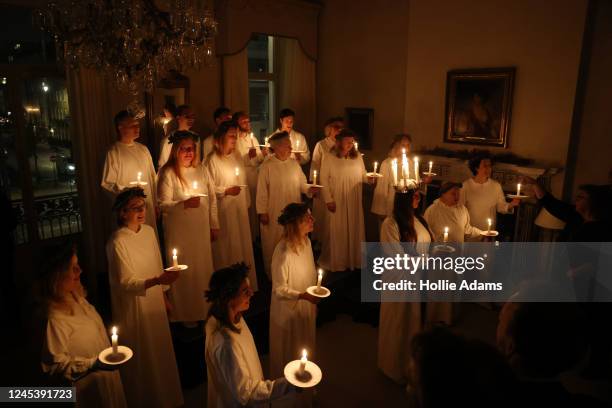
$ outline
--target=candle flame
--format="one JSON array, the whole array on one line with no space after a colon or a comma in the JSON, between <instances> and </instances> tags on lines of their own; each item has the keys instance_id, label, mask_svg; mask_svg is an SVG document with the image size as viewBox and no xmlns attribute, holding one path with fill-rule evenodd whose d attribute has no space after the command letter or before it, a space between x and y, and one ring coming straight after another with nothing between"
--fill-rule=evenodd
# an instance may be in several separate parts
<instances>
[{"instance_id":1,"label":"candle flame","mask_svg":"<svg viewBox=\"0 0 612 408\"><path fill-rule=\"evenodd\" d=\"M303 349L302 352L302 361L306 361L307 359L307 353L306 349Z\"/></svg>"},{"instance_id":2,"label":"candle flame","mask_svg":"<svg viewBox=\"0 0 612 408\"><path fill-rule=\"evenodd\" d=\"M117 334L117 327L115 326L113 326L111 332L112 330L112 335L116 336Z\"/></svg>"},{"instance_id":3,"label":"candle flame","mask_svg":"<svg viewBox=\"0 0 612 408\"><path fill-rule=\"evenodd\" d=\"M447 234L448 234L449 230L449 227L445 227L444 229L444 233Z\"/></svg>"},{"instance_id":4,"label":"candle flame","mask_svg":"<svg viewBox=\"0 0 612 408\"><path fill-rule=\"evenodd\" d=\"M172 252L173 254L173 256L177 256L177 250L175 247Z\"/></svg>"},{"instance_id":5,"label":"candle flame","mask_svg":"<svg viewBox=\"0 0 612 408\"><path fill-rule=\"evenodd\" d=\"M323 273L323 271L320 267L318 271L318 276L321 277L322 277Z\"/></svg>"},{"instance_id":6,"label":"candle flame","mask_svg":"<svg viewBox=\"0 0 612 408\"><path fill-rule=\"evenodd\" d=\"M236 167L235 170L235 175L238 176L239 176L239 174L240 172L238 167Z\"/></svg>"},{"instance_id":7,"label":"candle flame","mask_svg":"<svg viewBox=\"0 0 612 408\"><path fill-rule=\"evenodd\" d=\"M489 227L492 223L492 222L491 218L488 218L487 220Z\"/></svg>"},{"instance_id":8,"label":"candle flame","mask_svg":"<svg viewBox=\"0 0 612 408\"><path fill-rule=\"evenodd\" d=\"M197 189L198 187L198 183L199 182L195 181L193 183L193 189Z\"/></svg>"}]
</instances>

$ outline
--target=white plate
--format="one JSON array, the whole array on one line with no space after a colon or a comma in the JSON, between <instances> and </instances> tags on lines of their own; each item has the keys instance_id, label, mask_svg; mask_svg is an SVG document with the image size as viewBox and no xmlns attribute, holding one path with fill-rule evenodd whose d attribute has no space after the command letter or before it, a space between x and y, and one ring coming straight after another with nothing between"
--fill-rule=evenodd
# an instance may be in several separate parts
<instances>
[{"instance_id":1,"label":"white plate","mask_svg":"<svg viewBox=\"0 0 612 408\"><path fill-rule=\"evenodd\" d=\"M436 176L437 174L438 173L428 172L424 172L421 174L428 176Z\"/></svg>"},{"instance_id":2,"label":"white plate","mask_svg":"<svg viewBox=\"0 0 612 408\"><path fill-rule=\"evenodd\" d=\"M382 178L383 176L382 174L378 173L369 172L367 173L366 174L367 177Z\"/></svg>"},{"instance_id":3,"label":"white plate","mask_svg":"<svg viewBox=\"0 0 612 408\"><path fill-rule=\"evenodd\" d=\"M316 285L307 288L307 293L319 298L325 298L330 296L331 292L327 287L321 286L321 293L317 292L317 287Z\"/></svg>"},{"instance_id":4,"label":"white plate","mask_svg":"<svg viewBox=\"0 0 612 408\"><path fill-rule=\"evenodd\" d=\"M207 194L199 193L200 194L195 194L191 195L192 199L194 197L205 197L209 196Z\"/></svg>"},{"instance_id":5,"label":"white plate","mask_svg":"<svg viewBox=\"0 0 612 408\"><path fill-rule=\"evenodd\" d=\"M284 375L288 382L295 386L302 388L309 388L318 384L322 378L322 371L316 364L310 361L307 361L305 367L306 376L302 378L297 375L300 367L300 360L294 360L287 364L284 369Z\"/></svg>"},{"instance_id":6,"label":"white plate","mask_svg":"<svg viewBox=\"0 0 612 408\"><path fill-rule=\"evenodd\" d=\"M316 184L307 184L308 187L311 188L309 187L323 188L324 186Z\"/></svg>"},{"instance_id":7,"label":"white plate","mask_svg":"<svg viewBox=\"0 0 612 408\"><path fill-rule=\"evenodd\" d=\"M248 186L249 185L241 184L237 184L239 185L234 185L234 186L243 188Z\"/></svg>"},{"instance_id":8,"label":"white plate","mask_svg":"<svg viewBox=\"0 0 612 408\"><path fill-rule=\"evenodd\" d=\"M259 144L258 146L262 148L267 148L270 146L266 145Z\"/></svg>"},{"instance_id":9,"label":"white plate","mask_svg":"<svg viewBox=\"0 0 612 408\"><path fill-rule=\"evenodd\" d=\"M147 182L139 181L141 182L135 181L133 181L128 184L133 185L137 185L144 186L148 184Z\"/></svg>"},{"instance_id":10,"label":"white plate","mask_svg":"<svg viewBox=\"0 0 612 408\"><path fill-rule=\"evenodd\" d=\"M133 351L127 346L119 345L118 348L118 354L115 356L112 351L112 347L107 348L100 352L98 358L102 363L110 365L119 365L124 363L131 359L133 355Z\"/></svg>"},{"instance_id":11,"label":"white plate","mask_svg":"<svg viewBox=\"0 0 612 408\"><path fill-rule=\"evenodd\" d=\"M514 199L514 198L525 199L523 198L528 198L528 196L526 195L507 194L506 197Z\"/></svg>"},{"instance_id":12,"label":"white plate","mask_svg":"<svg viewBox=\"0 0 612 408\"><path fill-rule=\"evenodd\" d=\"M500 235L499 234L499 232L494 230L490 230L492 231L481 231L480 235L492 237Z\"/></svg>"},{"instance_id":13,"label":"white plate","mask_svg":"<svg viewBox=\"0 0 612 408\"><path fill-rule=\"evenodd\" d=\"M454 253L456 249L450 245L441 244L439 245L435 245L433 249L441 252Z\"/></svg>"},{"instance_id":14,"label":"white plate","mask_svg":"<svg viewBox=\"0 0 612 408\"><path fill-rule=\"evenodd\" d=\"M181 271L186 270L188 269L188 265L185 265L181 264L175 267L173 266L163 269L165 270L168 271Z\"/></svg>"},{"instance_id":15,"label":"white plate","mask_svg":"<svg viewBox=\"0 0 612 408\"><path fill-rule=\"evenodd\" d=\"M292 150L292 153L298 153L303 154L301 153L306 153L306 150Z\"/></svg>"}]
</instances>

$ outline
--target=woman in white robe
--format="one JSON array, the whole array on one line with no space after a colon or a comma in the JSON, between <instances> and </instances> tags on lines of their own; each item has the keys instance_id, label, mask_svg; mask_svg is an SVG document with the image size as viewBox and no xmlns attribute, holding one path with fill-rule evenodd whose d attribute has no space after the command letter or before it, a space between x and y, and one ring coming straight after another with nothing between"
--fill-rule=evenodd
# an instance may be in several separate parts
<instances>
[{"instance_id":1,"label":"woman in white robe","mask_svg":"<svg viewBox=\"0 0 612 408\"><path fill-rule=\"evenodd\" d=\"M248 276L249 273L245 264L238 264L214 272L206 296L211 305L209 311L209 317L206 324L205 356L208 376L207 408L228 408L248 406L268 406L273 401L281 399L292 398L294 389L283 376L273 381L265 379L253 337L242 315L249 307L253 293Z\"/></svg>"},{"instance_id":2,"label":"woman in white robe","mask_svg":"<svg viewBox=\"0 0 612 408\"><path fill-rule=\"evenodd\" d=\"M381 302L378 342L378 366L386 376L398 383L403 384L409 381L410 342L413 336L423 329L421 303L415 302L384 302L384 292ZM382 243L398 244L405 242L414 243L414 253L419 254L428 253L432 236L424 219L416 214L420 199L420 193L414 189L407 192L397 193L394 202L394 215L387 217L383 222L380 234ZM397 253L404 251L397 244Z\"/></svg>"},{"instance_id":3,"label":"woman in white robe","mask_svg":"<svg viewBox=\"0 0 612 408\"><path fill-rule=\"evenodd\" d=\"M320 184L321 170L321 164L325 156L330 153L336 142L336 136L344 126L343 118L339 117L334 117L327 120L324 126L324 130L325 138L317 142L313 151L309 179L313 183L315 182L314 178L315 170L317 175L317 184ZM318 196L313 199L313 205L312 212L317 223L312 234L313 241L323 242L326 236L326 231L325 227L327 224L325 220L328 211L321 193Z\"/></svg>"},{"instance_id":4,"label":"woman in white robe","mask_svg":"<svg viewBox=\"0 0 612 408\"><path fill-rule=\"evenodd\" d=\"M283 237L276 247L272 262L272 291L270 311L270 372L272 376L283 376L283 369L287 362L296 359L302 349L307 349L309 357L315 354L316 303L320 299L306 292L307 288L316 284L317 278L311 244L307 234L313 230L314 220L306 204L293 203L286 206L278 220L284 229Z\"/></svg>"},{"instance_id":5,"label":"woman in white robe","mask_svg":"<svg viewBox=\"0 0 612 408\"><path fill-rule=\"evenodd\" d=\"M166 301L162 285L165 289L179 277L179 273L164 271L157 239L152 229L147 225L143 225L146 211L142 190L137 187L125 191L118 196L114 207L118 215L118 222L121 227L113 233L106 246L106 251L109 264L109 272L113 317L121 335L121 342L134 351L134 357L120 368L129 407L176 407L184 404L166 310Z\"/></svg>"},{"instance_id":6,"label":"woman in white robe","mask_svg":"<svg viewBox=\"0 0 612 408\"><path fill-rule=\"evenodd\" d=\"M344 128L337 136L336 145L330 154L324 158L321 168L321 176L322 192L328 211L326 219L327 225L327 239L323 242L321 255L318 261L321 267L330 271L340 271L357 269L361 268L361 244L365 239L362 199L362 182L375 182L375 178L367 178L365 167L361 156L354 147L355 132Z\"/></svg>"},{"instance_id":7,"label":"woman in white robe","mask_svg":"<svg viewBox=\"0 0 612 408\"><path fill-rule=\"evenodd\" d=\"M219 234L219 228L215 190L205 168L201 167L196 152L196 143L191 132L174 132L172 139L173 145L169 159L161 170L158 185L158 197L163 216L166 252L167 259L171 259L173 249L180 251L181 263L188 265L189 269L182 274L180 279L173 283L168 293L172 309L169 320L183 322L187 327L192 327L199 321L206 319L208 307L203 295L214 269L213 264L211 242Z\"/></svg>"},{"instance_id":8,"label":"woman in white robe","mask_svg":"<svg viewBox=\"0 0 612 408\"><path fill-rule=\"evenodd\" d=\"M112 200L122 191L126 188L132 187L137 183L145 191L147 208L146 215L146 224L152 227L157 235L156 212L156 175L151 156L147 147L134 141L140 136L140 124L133 116L126 111L122 111L115 116L115 123L120 139L112 145L107 152L103 172L101 186L112 195ZM140 173L140 184L138 179Z\"/></svg>"},{"instance_id":9,"label":"woman in white robe","mask_svg":"<svg viewBox=\"0 0 612 408\"><path fill-rule=\"evenodd\" d=\"M80 281L81 272L74 246L64 246L53 249L52 255L45 257L43 284L44 291L42 295L48 311L48 318L45 341L42 354L42 365L43 371L52 375L60 375L71 381L76 388L76 404L81 407L120 408L127 407L121 378L117 367L108 366L98 360L99 353L110 346L108 335L101 318L94 308L85 298L85 291Z\"/></svg>"},{"instance_id":10,"label":"woman in white robe","mask_svg":"<svg viewBox=\"0 0 612 408\"><path fill-rule=\"evenodd\" d=\"M273 252L283 233L283 227L276 222L282 211L288 204L302 201L301 193L308 194L315 191L315 188L308 186L304 173L297 161L290 159L292 145L287 132L279 132L272 136L269 141L275 153L262 164L259 171L256 203L257 211L260 221L260 226L264 266L269 277Z\"/></svg>"},{"instance_id":11,"label":"woman in white robe","mask_svg":"<svg viewBox=\"0 0 612 408\"><path fill-rule=\"evenodd\" d=\"M239 262L245 262L249 267L251 280L253 288L257 291L257 276L255 268L248 209L251 204L249 192L246 186L246 176L242 161L235 153L236 143L236 125L231 122L223 122L215 134L215 150L209 157L207 167L216 192L220 232L217 238L212 244L214 264L216 269L226 267Z\"/></svg>"}]
</instances>

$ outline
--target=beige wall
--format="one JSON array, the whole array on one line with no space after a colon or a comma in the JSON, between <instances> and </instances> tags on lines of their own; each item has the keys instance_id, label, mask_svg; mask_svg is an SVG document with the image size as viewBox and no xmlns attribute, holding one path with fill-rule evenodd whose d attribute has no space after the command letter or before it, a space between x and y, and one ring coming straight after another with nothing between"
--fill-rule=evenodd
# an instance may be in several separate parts
<instances>
[{"instance_id":1,"label":"beige wall","mask_svg":"<svg viewBox=\"0 0 612 408\"><path fill-rule=\"evenodd\" d=\"M186 73L190 80L189 102L196 115L196 122L194 125L194 130L204 136L208 134L214 125L212 115L215 109L221 105L221 59L217 58L214 65L210 67L203 67L198 71L190 71Z\"/></svg>"},{"instance_id":2,"label":"beige wall","mask_svg":"<svg viewBox=\"0 0 612 408\"><path fill-rule=\"evenodd\" d=\"M607 0L596 2L593 30L593 41L587 74L586 90L584 107L579 135L577 163L573 188L585 183L593 183L598 184L611 183L612 161L612 112L610 99L612 95L612 2Z\"/></svg>"},{"instance_id":3,"label":"beige wall","mask_svg":"<svg viewBox=\"0 0 612 408\"><path fill-rule=\"evenodd\" d=\"M319 57L317 65L317 133L322 136L322 123L331 116L344 115L346 107L374 108L374 144L372 152L366 152L365 161L368 167L373 160L380 160L386 156L387 146L392 136L402 131L403 123L405 92L405 61L407 41L408 7L408 0L386 0L377 2L345 0L328 0L322 9L319 20Z\"/></svg>"}]
</instances>

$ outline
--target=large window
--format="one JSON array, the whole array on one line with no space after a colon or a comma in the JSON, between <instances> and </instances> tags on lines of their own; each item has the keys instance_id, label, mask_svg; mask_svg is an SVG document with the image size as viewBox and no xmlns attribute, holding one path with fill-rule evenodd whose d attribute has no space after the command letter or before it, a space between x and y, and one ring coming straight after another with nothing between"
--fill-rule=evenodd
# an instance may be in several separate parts
<instances>
[{"instance_id":1,"label":"large window","mask_svg":"<svg viewBox=\"0 0 612 408\"><path fill-rule=\"evenodd\" d=\"M262 142L266 136L273 132L276 128L274 121L274 113L276 109L275 103L276 99L276 79L274 67L274 37L260 34L253 36L247 47L248 64L249 74L249 109L251 123L254 135Z\"/></svg>"}]
</instances>

